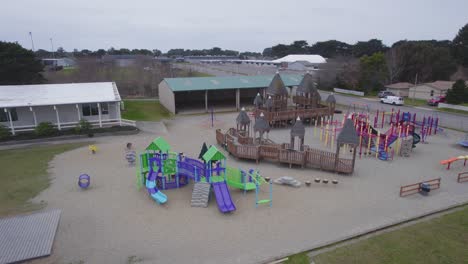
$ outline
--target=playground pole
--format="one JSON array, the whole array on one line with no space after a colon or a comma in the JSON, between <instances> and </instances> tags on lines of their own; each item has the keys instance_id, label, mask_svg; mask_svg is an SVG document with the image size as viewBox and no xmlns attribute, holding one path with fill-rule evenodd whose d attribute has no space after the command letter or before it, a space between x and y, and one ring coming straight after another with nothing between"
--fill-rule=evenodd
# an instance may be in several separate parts
<instances>
[{"instance_id":1,"label":"playground pole","mask_svg":"<svg viewBox=\"0 0 468 264\"><path fill-rule=\"evenodd\" d=\"M372 153L370 151L370 147L372 138L371 129L369 125L367 133L368 137L368 141L367 152L368 154Z\"/></svg>"},{"instance_id":2,"label":"playground pole","mask_svg":"<svg viewBox=\"0 0 468 264\"><path fill-rule=\"evenodd\" d=\"M435 121L434 135L436 135L438 126L439 118L438 116Z\"/></svg>"},{"instance_id":3,"label":"playground pole","mask_svg":"<svg viewBox=\"0 0 468 264\"><path fill-rule=\"evenodd\" d=\"M380 132L378 132L377 137L376 144L375 149L376 147L376 158L378 158L379 147L380 143Z\"/></svg>"},{"instance_id":4,"label":"playground pole","mask_svg":"<svg viewBox=\"0 0 468 264\"><path fill-rule=\"evenodd\" d=\"M359 141L360 149L359 158L361 158L362 154L362 142L363 132L362 134L363 130L363 126L361 124L360 129L360 134Z\"/></svg>"},{"instance_id":5,"label":"playground pole","mask_svg":"<svg viewBox=\"0 0 468 264\"><path fill-rule=\"evenodd\" d=\"M381 126L382 129L384 125L385 115L385 111L382 111Z\"/></svg>"},{"instance_id":6,"label":"playground pole","mask_svg":"<svg viewBox=\"0 0 468 264\"><path fill-rule=\"evenodd\" d=\"M425 115L423 118L421 130L421 139L423 143L424 141L424 129L426 120Z\"/></svg>"}]
</instances>

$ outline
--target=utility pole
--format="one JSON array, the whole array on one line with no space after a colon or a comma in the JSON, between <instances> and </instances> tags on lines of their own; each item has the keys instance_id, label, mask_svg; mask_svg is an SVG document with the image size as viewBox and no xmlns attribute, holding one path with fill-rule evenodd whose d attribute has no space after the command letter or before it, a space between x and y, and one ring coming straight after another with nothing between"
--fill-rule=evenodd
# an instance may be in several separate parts
<instances>
[{"instance_id":1,"label":"utility pole","mask_svg":"<svg viewBox=\"0 0 468 264\"><path fill-rule=\"evenodd\" d=\"M54 39L50 38L52 53L54 60L55 58L55 53L53 44L53 40Z\"/></svg>"},{"instance_id":2,"label":"utility pole","mask_svg":"<svg viewBox=\"0 0 468 264\"><path fill-rule=\"evenodd\" d=\"M34 53L34 44L32 34L32 32L29 32L30 38L31 40L32 50Z\"/></svg>"},{"instance_id":3,"label":"utility pole","mask_svg":"<svg viewBox=\"0 0 468 264\"><path fill-rule=\"evenodd\" d=\"M418 81L418 73L416 73L415 80L415 87L417 85ZM415 97L416 89L413 89L413 100L412 100L414 104Z\"/></svg>"}]
</instances>

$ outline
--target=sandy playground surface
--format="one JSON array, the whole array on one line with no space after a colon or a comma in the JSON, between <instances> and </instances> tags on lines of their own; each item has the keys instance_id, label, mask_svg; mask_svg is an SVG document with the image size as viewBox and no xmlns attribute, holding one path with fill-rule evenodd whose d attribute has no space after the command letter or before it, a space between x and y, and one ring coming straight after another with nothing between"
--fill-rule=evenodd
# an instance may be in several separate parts
<instances>
[{"instance_id":1,"label":"sandy playground surface","mask_svg":"<svg viewBox=\"0 0 468 264\"><path fill-rule=\"evenodd\" d=\"M439 164L440 160L467 153L453 143L461 137L460 133L448 131L444 135L430 136L428 144L418 144L410 158L396 157L394 161L383 162L373 158L364 158L356 161L356 168L353 176L344 176L312 169L301 169L265 162L259 164L228 157L227 165L245 169L252 168L259 169L262 175L274 178L288 175L302 181L318 178L339 179L339 185L312 183L311 187L296 188L273 185L273 207L261 206L255 210L255 193L249 193L244 196L240 190L230 190L237 209L233 214L223 215L218 210L215 199L211 197L208 208L190 208L192 184L179 189L163 191L170 201L164 206L157 205L148 195L145 189L137 190L135 186L136 168L128 165L124 157L125 142L132 142L137 151L141 151L157 136L163 136L177 152L184 152L187 156L197 157L203 142L216 145L214 129L210 127L208 116L180 116L166 122L168 134L142 133L135 136L97 138L98 153L94 155L85 147L59 155L51 163L52 186L36 197L35 201L45 200L48 208L58 208L63 210L51 258L40 260L49 263L125 263L131 255L142 259L141 263L256 263L309 249L368 230L457 204L468 201L468 183L460 184L456 182L456 174L464 170L462 161L455 163L449 171ZM399 186L442 176L442 188L425 197L418 194L404 198L399 197ZM216 116L216 125L224 130L235 125L235 114L221 114ZM275 129L270 134L270 138L278 142L289 142L289 129ZM82 172L91 175L91 189L81 191L77 185L77 178ZM321 145L313 136L313 129L307 126L305 143L312 146ZM266 187L260 195L268 198Z\"/></svg>"}]
</instances>

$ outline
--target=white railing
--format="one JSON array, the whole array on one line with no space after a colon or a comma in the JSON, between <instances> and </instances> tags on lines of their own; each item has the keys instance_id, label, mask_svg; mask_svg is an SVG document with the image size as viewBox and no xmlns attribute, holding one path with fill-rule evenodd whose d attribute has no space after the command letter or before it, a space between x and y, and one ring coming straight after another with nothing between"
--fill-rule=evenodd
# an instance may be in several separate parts
<instances>
[{"instance_id":1,"label":"white railing","mask_svg":"<svg viewBox=\"0 0 468 264\"><path fill-rule=\"evenodd\" d=\"M446 108L459 110L468 111L468 107L459 105L448 104L444 103L439 103L438 106L438 108Z\"/></svg>"},{"instance_id":2,"label":"white railing","mask_svg":"<svg viewBox=\"0 0 468 264\"><path fill-rule=\"evenodd\" d=\"M350 94L360 96L364 96L364 92L357 91L351 90L342 89L338 88L333 88L334 92L346 94Z\"/></svg>"},{"instance_id":3,"label":"white railing","mask_svg":"<svg viewBox=\"0 0 468 264\"><path fill-rule=\"evenodd\" d=\"M131 120L123 119L121 121L118 119L108 119L104 120L101 120L101 123L102 127L116 126L123 125L136 127L136 121ZM17 132L34 131L36 126L34 125L29 125L17 126L13 125L14 131ZM77 126L80 122L61 122L60 124L60 128L63 129L73 128ZM90 120L88 121L92 126L93 127L99 127L99 120ZM59 128L57 123L52 123L52 124L55 128ZM7 127L11 130L10 126Z\"/></svg>"}]
</instances>

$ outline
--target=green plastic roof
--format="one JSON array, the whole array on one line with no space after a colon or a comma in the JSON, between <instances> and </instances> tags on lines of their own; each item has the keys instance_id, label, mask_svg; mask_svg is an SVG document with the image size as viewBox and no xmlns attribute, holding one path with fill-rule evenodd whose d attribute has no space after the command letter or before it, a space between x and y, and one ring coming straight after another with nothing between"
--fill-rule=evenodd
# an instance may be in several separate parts
<instances>
[{"instance_id":1,"label":"green plastic roof","mask_svg":"<svg viewBox=\"0 0 468 264\"><path fill-rule=\"evenodd\" d=\"M205 154L203 155L203 159L206 161L217 161L221 160L226 159L223 153L218 150L215 146L211 146Z\"/></svg>"},{"instance_id":2,"label":"green plastic roof","mask_svg":"<svg viewBox=\"0 0 468 264\"><path fill-rule=\"evenodd\" d=\"M248 88L265 88L269 86L274 76L275 75L260 75L256 76L240 76L218 77L201 77L179 78L166 78L162 81L165 81L173 92L204 90L238 89L237 88L243 89ZM298 86L302 80L303 75L297 74L280 74L282 80L286 86Z\"/></svg>"},{"instance_id":3,"label":"green plastic roof","mask_svg":"<svg viewBox=\"0 0 468 264\"><path fill-rule=\"evenodd\" d=\"M168 152L170 149L171 148L169 144L166 140L161 137L159 137L155 139L151 143L146 149L147 150L160 151L164 152Z\"/></svg>"}]
</instances>

